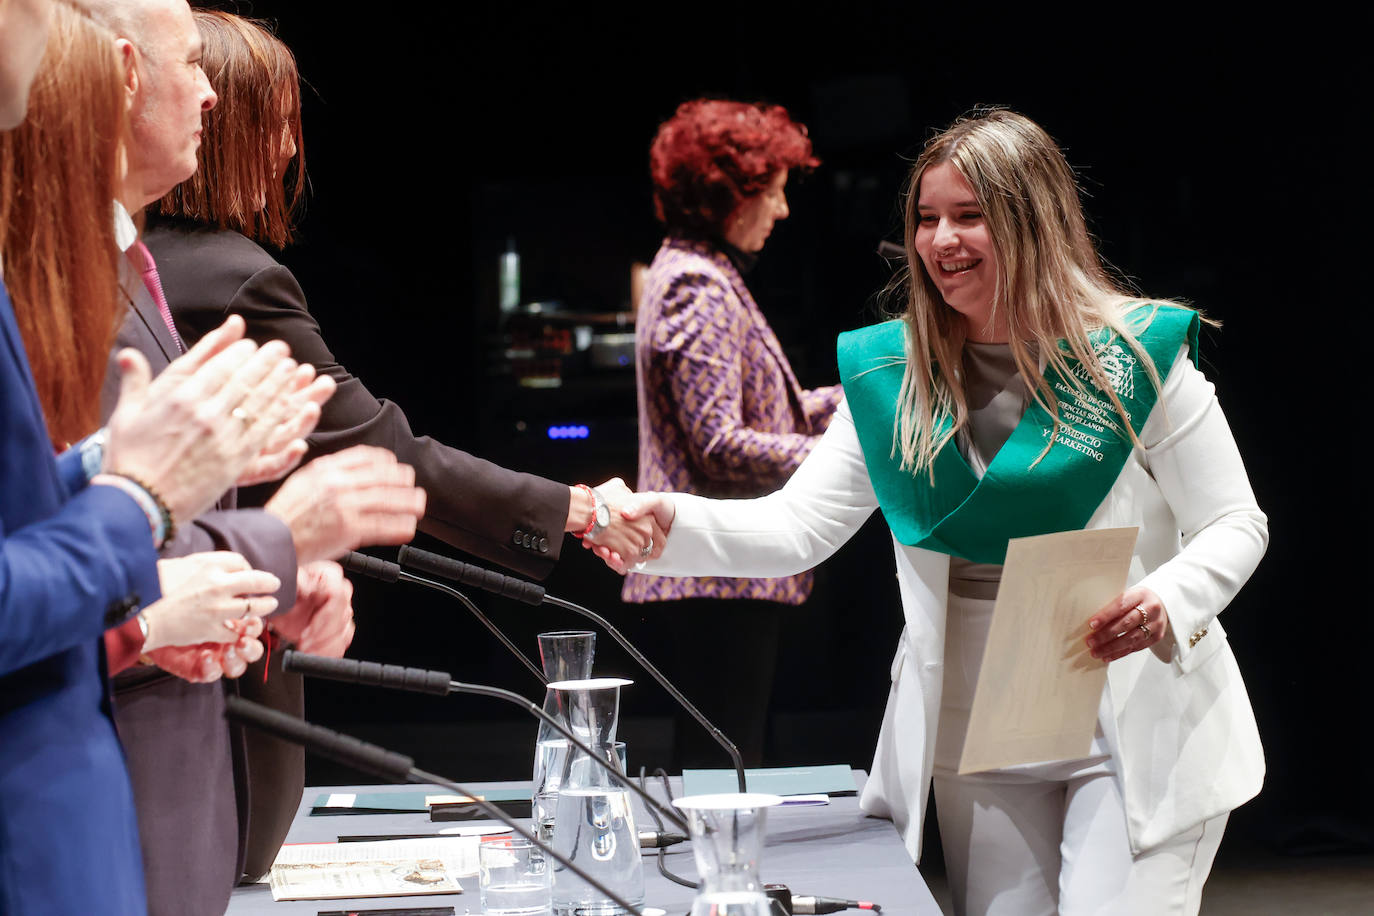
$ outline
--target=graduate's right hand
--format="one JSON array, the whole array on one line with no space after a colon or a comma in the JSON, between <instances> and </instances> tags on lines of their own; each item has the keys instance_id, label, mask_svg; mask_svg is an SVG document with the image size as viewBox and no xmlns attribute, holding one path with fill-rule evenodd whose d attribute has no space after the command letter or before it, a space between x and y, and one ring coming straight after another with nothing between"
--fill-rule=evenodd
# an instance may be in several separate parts
<instances>
[{"instance_id":1,"label":"graduate's right hand","mask_svg":"<svg viewBox=\"0 0 1374 916\"><path fill-rule=\"evenodd\" d=\"M645 492L632 495L619 507L619 515L627 521L634 522L650 517L663 537L655 537L651 553L632 566L627 566L617 554L599 545L583 543L613 569L622 575L633 569L640 569L648 560L658 558L664 550L675 515L675 505L668 494L657 492Z\"/></svg>"}]
</instances>

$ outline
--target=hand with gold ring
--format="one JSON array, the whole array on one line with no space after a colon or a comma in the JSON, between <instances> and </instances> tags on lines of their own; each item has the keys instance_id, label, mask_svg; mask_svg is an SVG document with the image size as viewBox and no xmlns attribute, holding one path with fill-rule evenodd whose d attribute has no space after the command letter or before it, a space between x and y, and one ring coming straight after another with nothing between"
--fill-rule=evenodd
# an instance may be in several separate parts
<instances>
[{"instance_id":1,"label":"hand with gold ring","mask_svg":"<svg viewBox=\"0 0 1374 916\"><path fill-rule=\"evenodd\" d=\"M299 365L289 358L289 347L278 341L260 346L243 338L244 321L233 315L219 329L213 330L153 379L147 359L135 349L125 348L116 355L121 374L120 398L108 422L102 470L133 479L153 496L174 523L191 519L211 506L234 482L286 418L288 400L297 387Z\"/></svg>"},{"instance_id":2,"label":"hand with gold ring","mask_svg":"<svg viewBox=\"0 0 1374 916\"><path fill-rule=\"evenodd\" d=\"M261 450L244 469L236 481L236 486L243 487L280 479L299 465L309 449L305 439L314 429L321 415L321 407L332 395L337 387L335 382L329 375L317 375L313 366L304 362L298 366L291 383L294 389L284 402L284 420L275 415L270 419L275 425ZM247 411L238 406L230 415L248 417Z\"/></svg>"},{"instance_id":3,"label":"hand with gold ring","mask_svg":"<svg viewBox=\"0 0 1374 916\"><path fill-rule=\"evenodd\" d=\"M1092 656L1110 662L1140 650L1150 648L1170 635L1169 618L1159 597L1149 589L1139 586L1128 589L1101 609L1088 620L1089 634L1086 638L1086 644Z\"/></svg>"},{"instance_id":4,"label":"hand with gold ring","mask_svg":"<svg viewBox=\"0 0 1374 916\"><path fill-rule=\"evenodd\" d=\"M199 553L158 561L159 584L164 595L141 612L147 626L146 652L169 646L192 646L206 643L233 644L245 637L255 638L261 631L260 618L277 610L276 594L282 583L270 572L253 569L245 558L234 552L218 551Z\"/></svg>"}]
</instances>

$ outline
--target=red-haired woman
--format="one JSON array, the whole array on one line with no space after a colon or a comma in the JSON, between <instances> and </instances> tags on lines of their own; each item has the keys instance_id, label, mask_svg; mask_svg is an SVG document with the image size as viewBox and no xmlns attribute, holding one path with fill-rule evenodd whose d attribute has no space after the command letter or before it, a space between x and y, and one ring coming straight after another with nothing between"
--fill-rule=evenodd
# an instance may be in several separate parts
<instances>
[{"instance_id":1,"label":"red-haired woman","mask_svg":"<svg viewBox=\"0 0 1374 916\"><path fill-rule=\"evenodd\" d=\"M744 280L777 221L789 216L785 190L790 171L818 166L805 128L780 107L707 99L685 102L660 128L649 152L656 213L668 232L647 273L637 319L636 354L639 412L639 489L687 492L716 497L751 497L771 492L785 483L824 431L840 397L839 386L802 390L775 335ZM631 576L621 596L630 603L663 602L678 661L675 673L698 704L740 746L747 765L761 764L781 609L807 600L813 577L809 572L777 579ZM719 764L720 752L694 722L682 718L676 736L677 762L687 765ZM723 682L717 673L728 665L731 673Z\"/></svg>"}]
</instances>

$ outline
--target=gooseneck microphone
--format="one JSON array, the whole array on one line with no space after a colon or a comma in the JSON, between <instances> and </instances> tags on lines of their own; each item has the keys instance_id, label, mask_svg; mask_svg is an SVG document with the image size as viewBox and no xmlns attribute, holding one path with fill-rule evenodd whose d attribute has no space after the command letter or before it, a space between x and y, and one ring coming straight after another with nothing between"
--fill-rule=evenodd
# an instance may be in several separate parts
<instances>
[{"instance_id":1,"label":"gooseneck microphone","mask_svg":"<svg viewBox=\"0 0 1374 916\"><path fill-rule=\"evenodd\" d=\"M444 593L460 601L479 622L500 641L514 657L533 673L542 685L546 685L547 681L541 669L492 623L466 595L443 583L407 572L400 565L353 550L338 561L347 570L386 582L393 583L399 580L418 584ZM507 596L516 597L524 592L517 592ZM500 577L495 573L486 573L491 577ZM527 586L520 580L510 580ZM486 585L478 586L491 590Z\"/></svg>"},{"instance_id":2,"label":"gooseneck microphone","mask_svg":"<svg viewBox=\"0 0 1374 916\"><path fill-rule=\"evenodd\" d=\"M686 822L677 811L664 805L622 773L609 761L594 752L571 731L554 717L547 715L539 705L512 691L490 686L464 683L452 680L448 672L412 668L350 659L325 657L288 650L281 657L284 670L304 675L351 683L417 692L444 695L454 692L486 696L504 700L520 707L549 725L578 749L585 753L617 782L624 785L640 797L644 804L651 806L666 816L684 833L690 832ZM658 840L663 846L672 844Z\"/></svg>"},{"instance_id":3,"label":"gooseneck microphone","mask_svg":"<svg viewBox=\"0 0 1374 916\"><path fill-rule=\"evenodd\" d=\"M738 748L685 697L621 632L602 616L580 605L546 594L542 586L406 545L400 548L398 556L399 563L442 578L473 586L531 605L548 604L568 610L593 621L609 635L729 753L735 768L740 792L747 792L743 762Z\"/></svg>"},{"instance_id":4,"label":"gooseneck microphone","mask_svg":"<svg viewBox=\"0 0 1374 916\"><path fill-rule=\"evenodd\" d=\"M889 261L905 261L907 256L905 248L901 245L884 239L879 241L876 248L876 253L881 257Z\"/></svg>"},{"instance_id":5,"label":"gooseneck microphone","mask_svg":"<svg viewBox=\"0 0 1374 916\"><path fill-rule=\"evenodd\" d=\"M577 865L555 851L502 811L456 783L414 767L413 759L260 705L231 694L226 696L226 717L303 747L330 759L391 781L438 785L456 794L472 798L476 806L493 819L500 821L628 912L641 916L641 912Z\"/></svg>"}]
</instances>

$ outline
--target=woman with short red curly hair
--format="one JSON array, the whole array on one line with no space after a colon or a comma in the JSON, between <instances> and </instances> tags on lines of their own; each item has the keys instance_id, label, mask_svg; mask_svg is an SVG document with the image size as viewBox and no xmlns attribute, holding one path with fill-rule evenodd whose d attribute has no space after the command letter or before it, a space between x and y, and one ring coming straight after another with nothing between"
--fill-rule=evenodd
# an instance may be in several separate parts
<instances>
[{"instance_id":1,"label":"woman with short red curly hair","mask_svg":"<svg viewBox=\"0 0 1374 916\"><path fill-rule=\"evenodd\" d=\"M687 492L717 497L753 497L778 489L811 450L828 423L841 394L838 386L808 391L800 387L774 333L752 297L744 279L778 221L789 215L784 189L790 172L819 166L805 128L780 107L702 98L684 103L659 129L649 153L656 213L667 234L646 275L637 321L636 354L639 412L639 489ZM761 765L782 608L804 602L813 588L810 572L778 579L631 576L621 597L629 603L665 602L677 661L675 679L740 748L747 765ZM695 723L682 717L676 738L677 765L719 763L720 752ZM728 698L717 687L722 670L730 670Z\"/></svg>"}]
</instances>

